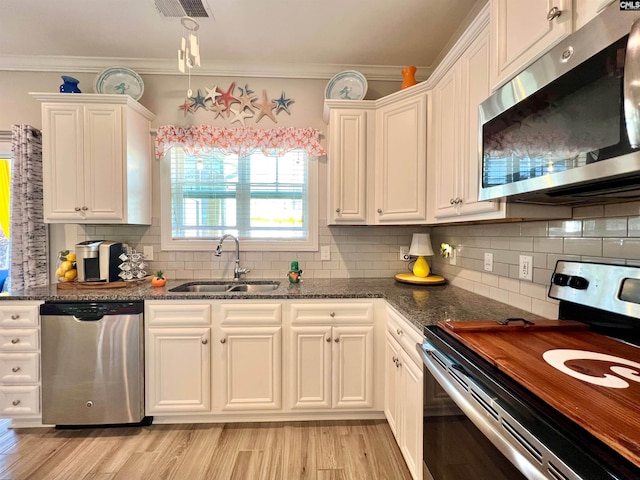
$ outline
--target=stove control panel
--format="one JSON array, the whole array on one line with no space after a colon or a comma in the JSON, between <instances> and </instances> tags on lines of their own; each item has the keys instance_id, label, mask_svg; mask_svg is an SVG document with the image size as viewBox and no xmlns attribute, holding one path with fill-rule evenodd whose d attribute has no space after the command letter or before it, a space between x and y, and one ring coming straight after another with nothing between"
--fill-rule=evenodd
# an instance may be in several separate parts
<instances>
[{"instance_id":1,"label":"stove control panel","mask_svg":"<svg viewBox=\"0 0 640 480\"><path fill-rule=\"evenodd\" d=\"M559 260L551 278L548 296L557 300L566 301L635 318L640 322L640 267L633 266L567 261Z\"/></svg>"}]
</instances>

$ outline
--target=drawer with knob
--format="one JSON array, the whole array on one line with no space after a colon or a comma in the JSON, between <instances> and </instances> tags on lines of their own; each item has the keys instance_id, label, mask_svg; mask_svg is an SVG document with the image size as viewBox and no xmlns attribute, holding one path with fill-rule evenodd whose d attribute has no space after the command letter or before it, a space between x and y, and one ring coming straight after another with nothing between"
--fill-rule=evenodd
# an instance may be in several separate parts
<instances>
[{"instance_id":1,"label":"drawer with knob","mask_svg":"<svg viewBox=\"0 0 640 480\"><path fill-rule=\"evenodd\" d=\"M38 321L39 317L37 305L3 305L0 311L0 327L18 328L31 327L38 327Z\"/></svg>"},{"instance_id":2,"label":"drawer with knob","mask_svg":"<svg viewBox=\"0 0 640 480\"><path fill-rule=\"evenodd\" d=\"M0 386L0 416L34 415L39 413L39 387L35 385L29 386Z\"/></svg>"},{"instance_id":3,"label":"drawer with knob","mask_svg":"<svg viewBox=\"0 0 640 480\"><path fill-rule=\"evenodd\" d=\"M416 353L415 357L418 358L417 352L415 349L415 345L422 342L424 337L420 332L391 307L387 307L387 329L390 335L407 351L411 354Z\"/></svg>"},{"instance_id":4,"label":"drawer with knob","mask_svg":"<svg viewBox=\"0 0 640 480\"><path fill-rule=\"evenodd\" d=\"M0 329L0 352L16 352L37 351L39 348L39 340L38 329L35 328L31 329Z\"/></svg>"},{"instance_id":5,"label":"drawer with knob","mask_svg":"<svg viewBox=\"0 0 640 480\"><path fill-rule=\"evenodd\" d=\"M0 382L4 384L18 384L39 383L39 354L34 352L32 353L0 353Z\"/></svg>"},{"instance_id":6,"label":"drawer with knob","mask_svg":"<svg viewBox=\"0 0 640 480\"><path fill-rule=\"evenodd\" d=\"M335 324L369 324L373 323L373 304L369 302L365 303L358 303L354 302L344 303L333 302L319 303L296 303L291 305L291 322L294 324L320 324L324 325Z\"/></svg>"}]
</instances>

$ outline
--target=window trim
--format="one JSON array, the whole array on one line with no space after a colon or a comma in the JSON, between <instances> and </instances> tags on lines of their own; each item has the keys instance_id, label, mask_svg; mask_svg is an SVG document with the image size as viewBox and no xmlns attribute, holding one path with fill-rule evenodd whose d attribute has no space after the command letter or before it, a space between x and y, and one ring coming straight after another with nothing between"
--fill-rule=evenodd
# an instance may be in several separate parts
<instances>
[{"instance_id":1,"label":"window trim","mask_svg":"<svg viewBox=\"0 0 640 480\"><path fill-rule=\"evenodd\" d=\"M319 240L318 235L318 212L319 208L318 189L318 157L308 156L308 196L309 234L307 239L303 240L298 239L284 240L239 239L241 251L318 251ZM173 239L171 231L171 150L170 148L160 160L160 185L161 209L160 216L161 250L166 251L214 251L219 240L189 239Z\"/></svg>"}]
</instances>

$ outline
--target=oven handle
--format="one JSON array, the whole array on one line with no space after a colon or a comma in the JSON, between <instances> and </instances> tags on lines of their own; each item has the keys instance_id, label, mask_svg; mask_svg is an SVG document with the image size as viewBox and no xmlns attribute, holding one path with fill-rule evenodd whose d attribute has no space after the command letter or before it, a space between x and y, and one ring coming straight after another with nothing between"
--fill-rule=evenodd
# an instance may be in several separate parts
<instances>
[{"instance_id":1,"label":"oven handle","mask_svg":"<svg viewBox=\"0 0 640 480\"><path fill-rule=\"evenodd\" d=\"M640 147L640 44L640 19L637 19L632 25L628 40L625 58L623 87L625 120L627 133L630 145L634 148Z\"/></svg>"}]
</instances>

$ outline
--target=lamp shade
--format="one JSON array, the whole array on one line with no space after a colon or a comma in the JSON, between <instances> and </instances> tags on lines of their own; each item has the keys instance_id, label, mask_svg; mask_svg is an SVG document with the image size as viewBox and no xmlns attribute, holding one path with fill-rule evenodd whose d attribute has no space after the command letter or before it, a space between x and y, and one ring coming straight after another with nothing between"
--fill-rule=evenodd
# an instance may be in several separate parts
<instances>
[{"instance_id":1,"label":"lamp shade","mask_svg":"<svg viewBox=\"0 0 640 480\"><path fill-rule=\"evenodd\" d=\"M422 233L414 233L413 236L409 252L409 255L414 256L433 256L434 252L431 245L430 235Z\"/></svg>"}]
</instances>

